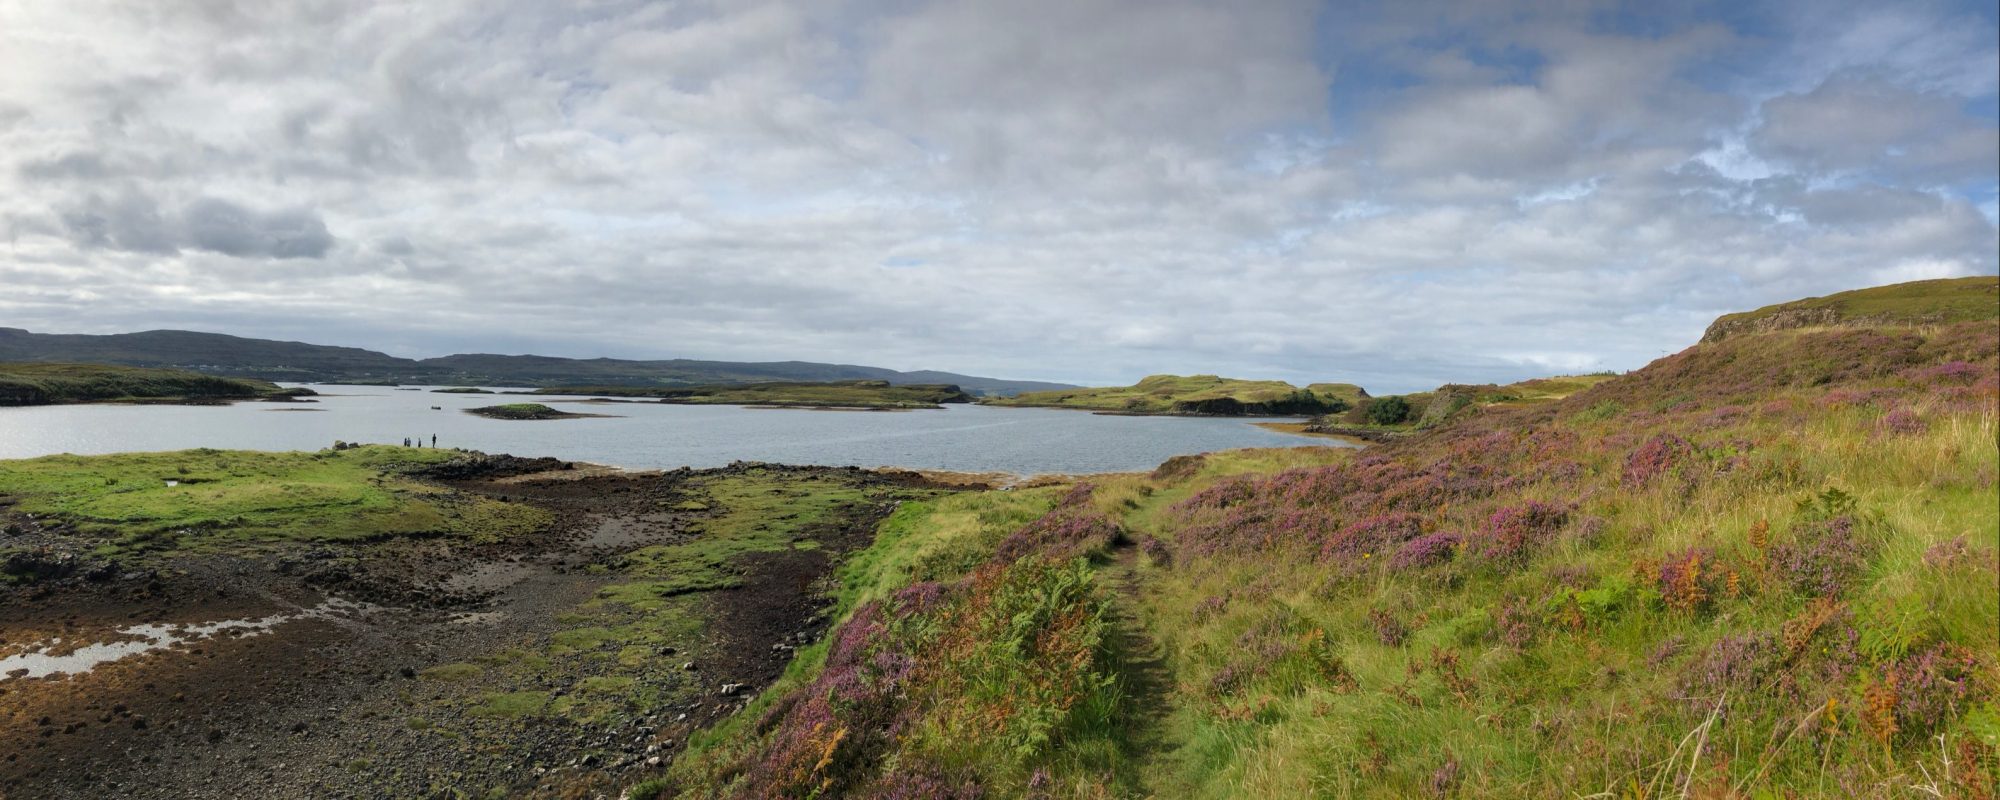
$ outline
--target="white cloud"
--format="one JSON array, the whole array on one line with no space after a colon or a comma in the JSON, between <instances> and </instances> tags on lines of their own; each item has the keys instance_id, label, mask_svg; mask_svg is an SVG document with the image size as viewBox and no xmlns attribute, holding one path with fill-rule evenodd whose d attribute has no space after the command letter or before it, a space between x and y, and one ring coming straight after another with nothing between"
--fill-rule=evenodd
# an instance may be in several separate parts
<instances>
[{"instance_id":1,"label":"white cloud","mask_svg":"<svg viewBox=\"0 0 2000 800\"><path fill-rule=\"evenodd\" d=\"M0 240L0 319L28 329L98 331L180 326L427 352L510 349L581 355L803 358L1087 381L1122 381L1153 371L1208 371L1307 380L1352 379L1384 391L1574 368L1628 368L1691 340L1712 314L1896 278L1995 271L1992 122L1965 111L1994 90L1977 72L1996 48L1952 13L1917 7L1772 14L1790 26L1768 60L1763 36L1670 14L1627 32L1597 23L1587 9L1522 11L1471 3L1329 6L1150 1L830 3L617 0L578 6L521 3L97 4L41 0L0 6Z\"/></svg>"}]
</instances>

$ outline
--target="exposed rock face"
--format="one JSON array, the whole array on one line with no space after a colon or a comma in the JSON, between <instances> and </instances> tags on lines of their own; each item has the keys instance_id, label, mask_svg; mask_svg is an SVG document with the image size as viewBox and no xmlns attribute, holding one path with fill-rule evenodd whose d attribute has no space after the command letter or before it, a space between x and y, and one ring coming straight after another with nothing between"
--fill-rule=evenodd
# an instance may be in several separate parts
<instances>
[{"instance_id":1,"label":"exposed rock face","mask_svg":"<svg viewBox=\"0 0 2000 800\"><path fill-rule=\"evenodd\" d=\"M1704 343L1717 342L1732 336L1798 328L1831 326L1840 324L1864 326L1873 322L1866 319L1849 319L1843 321L1841 313L1836 308L1821 307L1782 310L1759 316L1747 316L1733 315L1720 318L1707 329L1700 341Z\"/></svg>"}]
</instances>

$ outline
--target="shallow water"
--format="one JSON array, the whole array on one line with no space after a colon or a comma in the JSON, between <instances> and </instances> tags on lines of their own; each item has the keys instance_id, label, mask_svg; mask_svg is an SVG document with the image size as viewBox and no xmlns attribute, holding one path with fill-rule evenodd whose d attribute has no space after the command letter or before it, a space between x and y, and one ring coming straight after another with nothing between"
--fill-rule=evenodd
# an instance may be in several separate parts
<instances>
[{"instance_id":1,"label":"shallow water","mask_svg":"<svg viewBox=\"0 0 2000 800\"><path fill-rule=\"evenodd\" d=\"M403 391L388 387L314 386L325 395L312 404L243 403L230 406L140 406L94 405L0 408L0 458L23 458L59 453L91 454L203 447L270 450L318 450L337 440L400 444L405 437L436 438L439 446L558 458L637 469L722 466L740 460L816 465L893 466L973 472L1084 473L1150 469L1171 456L1244 447L1347 446L1338 441L1286 435L1254 426L1255 419L1105 416L1067 410L951 405L941 410L873 412L582 402L588 398L520 397ZM463 413L463 409L524 400L546 403L564 410L617 416L545 421L494 420Z\"/></svg>"},{"instance_id":2,"label":"shallow water","mask_svg":"<svg viewBox=\"0 0 2000 800\"><path fill-rule=\"evenodd\" d=\"M229 619L206 623L184 624L144 623L123 628L108 641L96 642L66 649L60 638L30 645L28 651L0 658L0 682L15 678L37 678L57 674L79 674L101 665L144 653L159 651L219 635L252 636L267 632L284 623L304 619L335 619L366 610L362 605L334 597L316 606L295 612L258 618Z\"/></svg>"}]
</instances>

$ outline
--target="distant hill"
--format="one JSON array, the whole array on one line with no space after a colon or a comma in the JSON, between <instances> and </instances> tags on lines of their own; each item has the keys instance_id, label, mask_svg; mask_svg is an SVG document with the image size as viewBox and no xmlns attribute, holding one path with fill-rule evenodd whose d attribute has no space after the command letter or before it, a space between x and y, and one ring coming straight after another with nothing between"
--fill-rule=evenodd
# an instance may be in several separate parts
<instances>
[{"instance_id":1,"label":"distant hill","mask_svg":"<svg viewBox=\"0 0 2000 800\"><path fill-rule=\"evenodd\" d=\"M41 334L13 328L0 328L0 361L79 362L185 369L214 375L294 382L388 382L422 384L551 386L562 385L672 386L773 381L831 381L880 380L894 385L952 384L974 394L1008 396L1021 392L1070 388L1067 384L999 379L934 371L903 372L877 367L795 361L771 362L737 362L678 359L663 360L577 359L530 355L461 354L427 359L408 359L364 349L239 337L221 334L172 330L107 335Z\"/></svg>"},{"instance_id":2,"label":"distant hill","mask_svg":"<svg viewBox=\"0 0 2000 800\"><path fill-rule=\"evenodd\" d=\"M274 384L263 381L214 376L185 370L145 368L109 365L42 362L28 363L0 363L0 407L98 402L212 402L275 397L280 400L297 393L311 394L307 389L282 390Z\"/></svg>"},{"instance_id":3,"label":"distant hill","mask_svg":"<svg viewBox=\"0 0 2000 800\"><path fill-rule=\"evenodd\" d=\"M1260 381L1224 378L1213 375L1152 375L1129 387L1077 388L1025 393L995 403L1005 405L1073 408L1139 414L1308 415L1331 413L1349 408L1368 395L1358 385L1322 383L1301 388L1281 381Z\"/></svg>"},{"instance_id":4,"label":"distant hill","mask_svg":"<svg viewBox=\"0 0 2000 800\"><path fill-rule=\"evenodd\" d=\"M1708 344L1746 333L1810 327L1872 327L1894 325L1934 325L1993 318L2000 307L2000 279L1990 275L1964 278L1918 281L1850 291L1789 302L1719 317L1706 331L1701 341Z\"/></svg>"}]
</instances>

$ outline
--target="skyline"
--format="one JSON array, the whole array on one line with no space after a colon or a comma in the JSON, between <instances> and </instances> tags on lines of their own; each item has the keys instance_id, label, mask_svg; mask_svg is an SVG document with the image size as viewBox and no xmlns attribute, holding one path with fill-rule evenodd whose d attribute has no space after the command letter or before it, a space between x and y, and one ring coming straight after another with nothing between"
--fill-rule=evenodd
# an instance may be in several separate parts
<instances>
[{"instance_id":1,"label":"skyline","mask_svg":"<svg viewBox=\"0 0 2000 800\"><path fill-rule=\"evenodd\" d=\"M1715 315L1902 280L1996 273L2000 27L1989 4L1759 4L1644 13L1602 4L1531 13L1461 3L1358 10L1306 4L1078 3L607 4L578 9L518 5L330 3L282 8L28 3L0 9L0 325L58 334L177 328L377 349L401 357L486 352L588 357L822 361L1103 385L1161 372L1358 383L1376 392L1634 367L1693 342Z\"/></svg>"}]
</instances>

